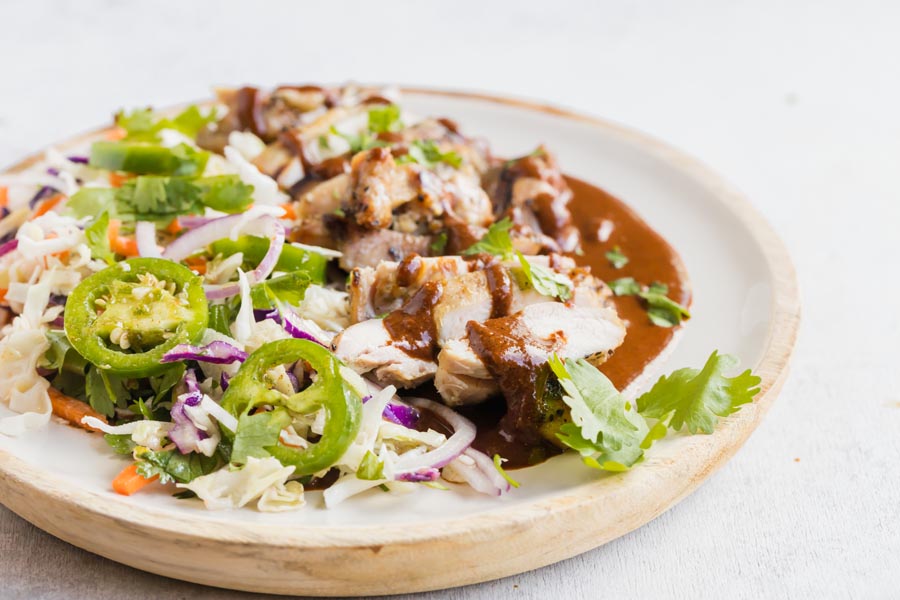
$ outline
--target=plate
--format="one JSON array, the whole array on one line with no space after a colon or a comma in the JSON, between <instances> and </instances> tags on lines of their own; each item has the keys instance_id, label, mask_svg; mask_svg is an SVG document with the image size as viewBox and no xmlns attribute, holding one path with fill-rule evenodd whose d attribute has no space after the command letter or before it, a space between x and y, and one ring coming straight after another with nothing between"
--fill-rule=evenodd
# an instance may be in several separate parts
<instances>
[{"instance_id":1,"label":"plate","mask_svg":"<svg viewBox=\"0 0 900 600\"><path fill-rule=\"evenodd\" d=\"M628 473L601 475L582 466L576 456L561 456L515 474L522 486L501 500L469 492L426 489L401 497L374 491L326 511L319 492L308 493L308 506L295 513L265 514L250 509L209 513L199 503L175 500L161 485L129 498L114 494L108 484L123 466L100 438L55 422L44 430L19 438L0 438L0 502L36 526L79 547L142 570L208 585L261 592L312 595L367 595L404 593L460 586L511 575L557 562L601 545L649 522L693 491L733 455L762 419L784 381L798 326L799 304L795 274L783 244L747 201L707 169L675 149L631 129L557 108L492 96L430 90L404 90L404 106L416 114L451 116L468 132L486 137L499 155L520 155L542 141L557 153L566 172L603 188L630 204L679 251L692 278L694 317L684 329L678 347L660 366L662 370L701 365L713 349L736 354L762 378L762 390L753 403L722 421L713 435L673 436L654 446L645 462ZM96 132L56 146L65 150L84 146L100 134ZM32 156L10 170L24 170L39 159Z\"/></svg>"}]
</instances>

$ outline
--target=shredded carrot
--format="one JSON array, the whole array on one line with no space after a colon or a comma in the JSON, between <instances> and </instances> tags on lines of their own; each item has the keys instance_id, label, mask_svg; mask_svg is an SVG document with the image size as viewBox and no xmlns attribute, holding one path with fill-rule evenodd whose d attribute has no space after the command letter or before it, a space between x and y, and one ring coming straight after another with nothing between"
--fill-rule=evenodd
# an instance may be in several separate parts
<instances>
[{"instance_id":1,"label":"shredded carrot","mask_svg":"<svg viewBox=\"0 0 900 600\"><path fill-rule=\"evenodd\" d=\"M117 188L121 187L123 184L132 178L132 176L127 174L122 174L115 172L109 172L108 179L112 187Z\"/></svg>"},{"instance_id":2,"label":"shredded carrot","mask_svg":"<svg viewBox=\"0 0 900 600\"><path fill-rule=\"evenodd\" d=\"M293 203L284 203L279 206L285 210L284 219L292 220L292 221L297 219L296 211L295 211Z\"/></svg>"},{"instance_id":3,"label":"shredded carrot","mask_svg":"<svg viewBox=\"0 0 900 600\"><path fill-rule=\"evenodd\" d=\"M121 221L113 219L109 221L108 232L108 238L110 245L112 251L123 256L129 257L138 256L139 252L137 247L137 243L135 239L118 235L121 225Z\"/></svg>"},{"instance_id":4,"label":"shredded carrot","mask_svg":"<svg viewBox=\"0 0 900 600\"><path fill-rule=\"evenodd\" d=\"M8 204L8 187L0 186L0 207L6 207Z\"/></svg>"},{"instance_id":5,"label":"shredded carrot","mask_svg":"<svg viewBox=\"0 0 900 600\"><path fill-rule=\"evenodd\" d=\"M108 421L105 416L95 411L86 403L66 395L51 386L48 391L51 402L53 414L67 421L71 424L92 431L100 431L90 426L82 423L82 419L88 416L93 417L105 423Z\"/></svg>"},{"instance_id":6,"label":"shredded carrot","mask_svg":"<svg viewBox=\"0 0 900 600\"><path fill-rule=\"evenodd\" d=\"M8 289L4 288L0 288L0 302L4 301L8 292Z\"/></svg>"},{"instance_id":7,"label":"shredded carrot","mask_svg":"<svg viewBox=\"0 0 900 600\"><path fill-rule=\"evenodd\" d=\"M29 219L34 219L45 214L57 206L62 201L67 197L64 194L58 193L45 200L34 212Z\"/></svg>"},{"instance_id":8,"label":"shredded carrot","mask_svg":"<svg viewBox=\"0 0 900 600\"><path fill-rule=\"evenodd\" d=\"M189 257L185 259L185 262L190 269L200 274L205 274L207 270L208 262L206 258L201 256L196 256L194 257Z\"/></svg>"},{"instance_id":9,"label":"shredded carrot","mask_svg":"<svg viewBox=\"0 0 900 600\"><path fill-rule=\"evenodd\" d=\"M108 140L113 141L117 141L122 139L126 136L127 132L123 128L119 127L114 127L106 132L105 137Z\"/></svg>"},{"instance_id":10,"label":"shredded carrot","mask_svg":"<svg viewBox=\"0 0 900 600\"><path fill-rule=\"evenodd\" d=\"M179 219L175 218L169 223L165 229L165 231L173 235L177 234L183 230L183 226L180 223Z\"/></svg>"},{"instance_id":11,"label":"shredded carrot","mask_svg":"<svg viewBox=\"0 0 900 600\"><path fill-rule=\"evenodd\" d=\"M115 492L119 494L129 496L135 493L150 483L158 479L158 475L148 479L140 475L137 470L137 464L131 464L120 472L112 481L112 487Z\"/></svg>"}]
</instances>

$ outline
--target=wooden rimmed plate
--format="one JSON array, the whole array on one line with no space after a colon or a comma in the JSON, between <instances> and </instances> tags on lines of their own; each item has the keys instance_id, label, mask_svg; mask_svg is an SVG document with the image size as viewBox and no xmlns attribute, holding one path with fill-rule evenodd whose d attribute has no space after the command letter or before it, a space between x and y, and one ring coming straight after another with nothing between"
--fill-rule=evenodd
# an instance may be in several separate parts
<instances>
[{"instance_id":1,"label":"wooden rimmed plate","mask_svg":"<svg viewBox=\"0 0 900 600\"><path fill-rule=\"evenodd\" d=\"M799 303L794 271L783 244L747 201L704 167L673 148L629 129L557 108L491 96L429 90L405 90L403 105L416 114L448 116L460 122L466 132L486 137L499 155L521 155L542 141L557 153L565 171L611 192L632 206L679 251L693 280L693 317L662 369L701 365L713 349L736 354L764 380L754 403L723 421L712 436L674 436L654 446L645 462L626 474L602 475L581 466L576 456L562 456L515 474L523 486L502 500L466 492L425 489L402 497L374 492L326 511L317 492L308 494L308 507L295 513L263 514L250 509L209 513L197 502L178 501L162 488L130 497L116 496L108 485L122 465L100 438L58 423L20 438L0 438L0 501L23 518L63 540L116 561L162 575L220 587L295 595L367 595L401 593L459 586L511 575L559 561L603 544L652 520L695 489L738 450L769 408L785 378L798 327ZM57 145L64 150L86 145L91 135ZM21 170L36 160L32 157L10 170Z\"/></svg>"}]
</instances>

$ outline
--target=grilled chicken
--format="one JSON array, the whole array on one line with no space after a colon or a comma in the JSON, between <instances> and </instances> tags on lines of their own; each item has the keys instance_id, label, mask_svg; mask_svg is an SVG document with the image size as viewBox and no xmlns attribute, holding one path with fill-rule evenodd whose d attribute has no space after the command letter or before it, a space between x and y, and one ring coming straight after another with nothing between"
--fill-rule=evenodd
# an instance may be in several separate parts
<instances>
[{"instance_id":1,"label":"grilled chicken","mask_svg":"<svg viewBox=\"0 0 900 600\"><path fill-rule=\"evenodd\" d=\"M505 163L489 172L485 178L485 187L493 200L496 218L509 217L519 228L518 234L536 241L545 235L544 247L551 251L573 252L580 246L580 235L572 220L568 207L571 194L554 156L541 146L531 154Z\"/></svg>"},{"instance_id":2,"label":"grilled chicken","mask_svg":"<svg viewBox=\"0 0 900 600\"><path fill-rule=\"evenodd\" d=\"M348 327L333 342L334 353L351 368L359 373L373 373L377 380L385 385L392 384L402 387L414 387L432 378L437 370L437 365L431 360L423 360L410 356L391 336L386 327L383 319L371 319Z\"/></svg>"},{"instance_id":3,"label":"grilled chicken","mask_svg":"<svg viewBox=\"0 0 900 600\"><path fill-rule=\"evenodd\" d=\"M338 248L344 253L340 260L340 266L344 269L349 271L358 267L374 267L383 261L400 261L405 257L413 254L420 255L428 253L431 242L431 238L419 235L403 233L389 229L367 230L352 228Z\"/></svg>"},{"instance_id":4,"label":"grilled chicken","mask_svg":"<svg viewBox=\"0 0 900 600\"><path fill-rule=\"evenodd\" d=\"M613 308L570 306L556 302L543 302L528 305L514 315L472 324L478 331L479 340L475 341L471 337L445 345L438 356L438 370L435 376L435 384L444 401L452 406L476 403L499 391L502 380L495 372L506 363L529 365L544 364L553 352L563 357L586 358L596 366L603 363L624 340L625 326ZM489 336L496 344L488 346L482 342ZM477 385L473 385L475 379L483 380Z\"/></svg>"},{"instance_id":5,"label":"grilled chicken","mask_svg":"<svg viewBox=\"0 0 900 600\"><path fill-rule=\"evenodd\" d=\"M378 375L380 381L404 387L415 384L407 379L409 372L417 379L424 372L419 363L431 361L437 356L438 364L436 386L448 402L463 403L482 400L497 390L483 364L465 341L472 323L488 323L511 314L527 314L523 326L532 327L530 306L548 304L573 312L565 314L596 316L616 312L608 306L609 290L603 283L576 269L570 259L550 257L531 257L533 262L548 267L568 269L574 285L570 307L551 300L530 288L521 289L515 274L519 264L464 260L458 257L427 258L410 257L399 263L383 263L376 269L355 269L350 277L351 318L359 322L345 330L336 341L335 347L339 356L346 356L354 368L376 370L388 365L393 366ZM407 360L417 366L398 370L396 362L404 357L394 351L408 342L405 336L409 327L415 327L411 338L427 340L432 350L407 355ZM366 340L369 349L361 358L354 355L362 343L357 338L373 335L371 321L387 322L376 338ZM394 339L390 336L391 324L399 313L407 313L412 324L401 327L404 336ZM426 289L437 290L427 305L427 311L410 309ZM382 315L386 308L392 308L383 320L370 318L371 314ZM543 335L543 329L536 328L534 335ZM572 346L573 352L580 352L581 346ZM389 351L379 345L393 347Z\"/></svg>"}]
</instances>

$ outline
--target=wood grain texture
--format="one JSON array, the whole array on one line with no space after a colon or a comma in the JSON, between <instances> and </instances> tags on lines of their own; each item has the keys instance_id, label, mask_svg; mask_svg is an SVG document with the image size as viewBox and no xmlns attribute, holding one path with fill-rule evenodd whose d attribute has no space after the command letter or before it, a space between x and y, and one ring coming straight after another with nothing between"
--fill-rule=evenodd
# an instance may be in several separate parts
<instances>
[{"instance_id":1,"label":"wood grain texture","mask_svg":"<svg viewBox=\"0 0 900 600\"><path fill-rule=\"evenodd\" d=\"M730 458L759 423L783 384L799 321L799 298L791 261L781 242L751 205L700 164L667 145L623 127L553 107L492 96L407 88L403 93L460 96L556 115L622 138L670 164L713 191L718 200L743 222L766 259L773 284L773 315L762 360L753 369L762 379L761 391L752 405L724 420L713 436L694 436L679 446L678 454L655 452L641 467L625 474L600 477L596 482L565 490L550 499L414 528L390 526L289 528L233 523L198 522L158 510L137 509L125 499L103 497L67 484L7 453L0 450L0 502L49 533L91 551L138 568L204 584L248 590L288 594L299 588L316 595L388 594L447 588L495 579L557 562L601 545L643 525L684 498ZM449 555L457 558L454 570L443 568ZM12 168L16 171L34 163L33 157ZM347 565L366 565L349 570Z\"/></svg>"}]
</instances>

